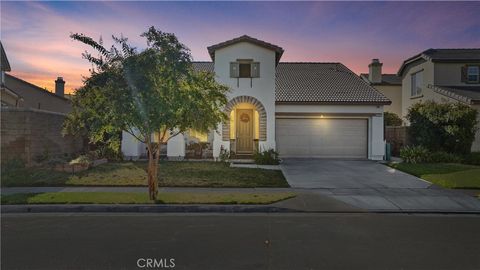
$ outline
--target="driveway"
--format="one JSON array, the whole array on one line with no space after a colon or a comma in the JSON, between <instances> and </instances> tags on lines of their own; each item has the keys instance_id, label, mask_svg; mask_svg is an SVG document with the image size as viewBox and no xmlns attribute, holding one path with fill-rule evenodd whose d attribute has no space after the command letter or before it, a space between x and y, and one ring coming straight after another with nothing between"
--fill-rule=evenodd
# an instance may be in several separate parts
<instances>
[{"instance_id":1,"label":"driveway","mask_svg":"<svg viewBox=\"0 0 480 270\"><path fill-rule=\"evenodd\" d=\"M281 166L286 179L293 188L304 189L319 195L325 195L353 206L368 210L402 211L463 212L480 211L480 201L459 191L443 189L421 179L394 169L374 161L358 160L301 159L285 159Z\"/></svg>"}]
</instances>

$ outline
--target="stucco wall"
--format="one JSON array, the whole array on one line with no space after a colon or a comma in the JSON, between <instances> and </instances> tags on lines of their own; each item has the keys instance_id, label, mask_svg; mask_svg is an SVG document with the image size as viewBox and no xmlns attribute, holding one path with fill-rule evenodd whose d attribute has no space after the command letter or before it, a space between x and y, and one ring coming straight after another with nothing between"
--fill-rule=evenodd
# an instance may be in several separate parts
<instances>
[{"instance_id":1,"label":"stucco wall","mask_svg":"<svg viewBox=\"0 0 480 270\"><path fill-rule=\"evenodd\" d=\"M267 132L266 141L260 141L259 144L263 149L275 148L275 52L247 42L241 42L216 51L215 58L214 69L217 81L228 86L232 90L228 95L229 100L239 96L252 96L262 103L267 113ZM234 62L238 59L251 59L255 62L260 62L260 78L230 78L230 62ZM230 145L229 141L222 141L221 134L222 128L220 124L217 130L221 133L216 133L214 137L213 153L214 157L218 157L221 147L229 150Z\"/></svg>"},{"instance_id":2,"label":"stucco wall","mask_svg":"<svg viewBox=\"0 0 480 270\"><path fill-rule=\"evenodd\" d=\"M81 137L67 136L62 136L61 132L65 115L60 113L55 113L46 111L22 108L1 108L1 156L2 162L10 159L19 158L23 160L28 164L35 160L35 157L47 153L49 157L60 156L64 154L70 154L77 153L83 150L83 140Z\"/></svg>"},{"instance_id":3,"label":"stucco wall","mask_svg":"<svg viewBox=\"0 0 480 270\"><path fill-rule=\"evenodd\" d=\"M474 84L462 82L462 77L461 72L462 68L467 64L464 63L434 63L434 73L435 85L462 86L476 86L480 85L480 84ZM476 63L468 63L468 65L480 65L480 62Z\"/></svg>"},{"instance_id":4,"label":"stucco wall","mask_svg":"<svg viewBox=\"0 0 480 270\"><path fill-rule=\"evenodd\" d=\"M372 86L392 101L392 105L385 105L384 108L385 111L394 113L401 117L402 113L402 86L400 85L374 85Z\"/></svg>"},{"instance_id":5,"label":"stucco wall","mask_svg":"<svg viewBox=\"0 0 480 270\"><path fill-rule=\"evenodd\" d=\"M405 117L408 112L409 107L417 102L428 100L433 100L434 96L433 90L426 87L430 84L433 84L434 80L434 68L432 63L428 61L412 67L408 69L403 76L402 81L402 116ZM411 75L419 71L423 71L423 77L422 94L419 96L411 97Z\"/></svg>"}]
</instances>

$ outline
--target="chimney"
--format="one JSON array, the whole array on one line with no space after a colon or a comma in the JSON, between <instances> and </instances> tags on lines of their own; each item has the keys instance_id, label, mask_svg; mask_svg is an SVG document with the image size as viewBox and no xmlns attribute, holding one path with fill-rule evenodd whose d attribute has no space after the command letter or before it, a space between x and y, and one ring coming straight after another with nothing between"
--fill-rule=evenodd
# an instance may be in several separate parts
<instances>
[{"instance_id":1,"label":"chimney","mask_svg":"<svg viewBox=\"0 0 480 270\"><path fill-rule=\"evenodd\" d=\"M64 82L63 77L58 77L56 81L55 79L55 94L59 96L64 97L64 92L65 80Z\"/></svg>"},{"instance_id":2,"label":"chimney","mask_svg":"<svg viewBox=\"0 0 480 270\"><path fill-rule=\"evenodd\" d=\"M382 67L383 63L381 63L380 64L379 59L372 59L372 61L369 65L369 75L368 77L370 82L373 83L381 83L382 79Z\"/></svg>"}]
</instances>

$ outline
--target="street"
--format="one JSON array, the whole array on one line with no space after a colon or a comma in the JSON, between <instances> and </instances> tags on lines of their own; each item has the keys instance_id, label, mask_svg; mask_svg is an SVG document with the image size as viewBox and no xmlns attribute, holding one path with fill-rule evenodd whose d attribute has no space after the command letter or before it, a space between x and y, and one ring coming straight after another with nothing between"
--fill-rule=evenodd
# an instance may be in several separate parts
<instances>
[{"instance_id":1,"label":"street","mask_svg":"<svg viewBox=\"0 0 480 270\"><path fill-rule=\"evenodd\" d=\"M391 214L121 214L103 214L2 214L1 269L168 269L219 269L480 269L480 215L413 215ZM156 260L157 264L146 265L147 259Z\"/></svg>"}]
</instances>

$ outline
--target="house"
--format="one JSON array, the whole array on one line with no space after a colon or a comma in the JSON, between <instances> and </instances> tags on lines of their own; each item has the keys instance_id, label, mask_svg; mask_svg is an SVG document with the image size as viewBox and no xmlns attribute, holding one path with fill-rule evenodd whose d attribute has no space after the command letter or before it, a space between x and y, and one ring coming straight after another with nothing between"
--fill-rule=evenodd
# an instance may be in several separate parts
<instances>
[{"instance_id":1,"label":"house","mask_svg":"<svg viewBox=\"0 0 480 270\"><path fill-rule=\"evenodd\" d=\"M399 69L398 74L402 79L402 116L406 116L410 106L418 102L429 100L437 102L460 102L468 105L480 112L480 49L429 49L405 60ZM480 132L477 132L475 140L472 146L472 151L480 151Z\"/></svg>"},{"instance_id":2,"label":"house","mask_svg":"<svg viewBox=\"0 0 480 270\"><path fill-rule=\"evenodd\" d=\"M12 70L3 46L0 41L1 49L1 128L1 150L0 163L13 159L22 159L28 166L41 159L76 154L84 150L83 138L79 136L68 135L62 136L63 123L67 113L71 111L71 102L63 96L65 82L60 77L56 81L56 94L55 94L7 73Z\"/></svg>"},{"instance_id":3,"label":"house","mask_svg":"<svg viewBox=\"0 0 480 270\"><path fill-rule=\"evenodd\" d=\"M0 41L0 52L1 64L0 68L1 76L1 82L0 86L1 96L0 101L1 99L1 106L9 106L18 107L20 106L23 99L19 94L12 90L7 88L5 85L5 72L8 72L12 70L2 43Z\"/></svg>"},{"instance_id":4,"label":"house","mask_svg":"<svg viewBox=\"0 0 480 270\"><path fill-rule=\"evenodd\" d=\"M372 59L372 62L368 65L369 69L369 74L360 74L361 78L363 79L373 87L380 92L389 99L393 103L384 106L384 111L394 113L400 117L402 114L402 78L396 74L382 74L382 67L383 63L380 62L379 59Z\"/></svg>"},{"instance_id":5,"label":"house","mask_svg":"<svg viewBox=\"0 0 480 270\"><path fill-rule=\"evenodd\" d=\"M64 89L65 81L59 76L55 82L55 93L52 93L47 90L16 77L7 73L12 70L3 46L0 42L1 50L1 107L15 107L37 109L54 112L65 113L70 112L72 107L70 100L64 97Z\"/></svg>"},{"instance_id":6,"label":"house","mask_svg":"<svg viewBox=\"0 0 480 270\"><path fill-rule=\"evenodd\" d=\"M213 62L194 62L194 68L214 72L219 83L229 86L228 103L224 110L231 120L219 124L217 130L207 134L198 134L194 131L178 135L169 141L167 147L167 155L169 159L182 159L192 138L210 143L213 157L218 158L222 149L234 152L236 157L249 156L257 150L277 149L281 157L359 158L363 159L382 160L385 152L383 132L383 106L390 105L391 101L367 83L341 63L295 62L280 62L284 50L279 46L244 35L206 48ZM127 158L137 158L145 154L145 146L124 131L122 142L122 151Z\"/></svg>"}]
</instances>

